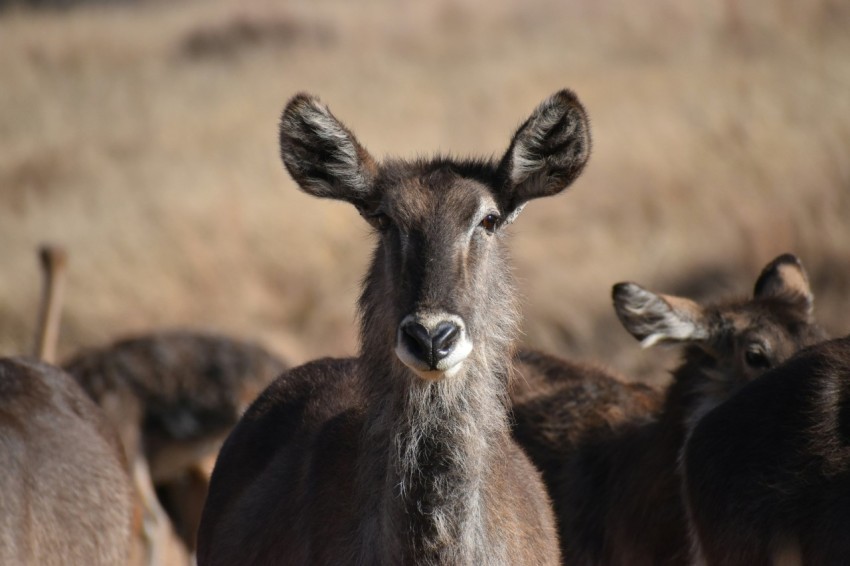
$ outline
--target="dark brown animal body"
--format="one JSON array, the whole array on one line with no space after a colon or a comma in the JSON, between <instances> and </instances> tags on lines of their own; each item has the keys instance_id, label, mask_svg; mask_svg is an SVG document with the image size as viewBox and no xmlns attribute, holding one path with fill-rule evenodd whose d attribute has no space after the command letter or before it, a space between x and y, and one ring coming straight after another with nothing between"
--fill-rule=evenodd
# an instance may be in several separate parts
<instances>
[{"instance_id":1,"label":"dark brown animal body","mask_svg":"<svg viewBox=\"0 0 850 566\"><path fill-rule=\"evenodd\" d=\"M522 349L515 356L515 378L511 398L514 408L514 435L525 450L534 456L534 463L543 472L547 485L551 485L559 475L558 470L568 462L565 456L572 454L588 442L588 436L610 436L623 425L633 426L654 420L654 416L662 401L662 393L640 383L631 383L607 368L565 359L541 351Z\"/></svg>"},{"instance_id":2,"label":"dark brown animal body","mask_svg":"<svg viewBox=\"0 0 850 566\"><path fill-rule=\"evenodd\" d=\"M805 274L796 258L785 254L767 266L760 276L753 299L703 306L683 298L654 294L630 283L614 286L614 305L624 326L647 346L660 341L687 343L682 364L674 373L672 384L664 396L638 384L627 384L608 372L542 355L520 354L518 368L541 393L526 390L514 393L515 436L542 472L555 506L565 564L688 564L691 555L677 459L690 429L700 417L766 369L786 359L797 350L822 338L821 332L811 321L811 299ZM540 374L547 374L546 387L540 388Z\"/></svg>"},{"instance_id":3,"label":"dark brown animal body","mask_svg":"<svg viewBox=\"0 0 850 566\"><path fill-rule=\"evenodd\" d=\"M128 460L149 467L150 478L164 500L164 505L181 537L192 550L208 481L203 472L204 460L214 458L226 436L248 406L266 386L287 367L282 361L258 345L219 335L187 331L170 331L123 339L103 347L84 350L65 362L64 367L102 409L120 435ZM188 505L178 500L187 490L194 490L193 500L201 500Z\"/></svg>"},{"instance_id":4,"label":"dark brown animal body","mask_svg":"<svg viewBox=\"0 0 850 566\"><path fill-rule=\"evenodd\" d=\"M440 159L377 164L346 128L316 99L302 95L289 102L281 122L281 154L291 174L305 192L352 202L376 230L378 241L360 299L361 356L345 360L320 360L289 371L269 387L245 415L225 443L215 469L199 535L199 565L304 564L552 564L560 561L551 508L538 474L511 437L506 404L516 320L516 301L502 233L528 200L561 192L580 173L589 153L587 118L573 94L563 90L544 102L520 128L501 162Z\"/></svg>"},{"instance_id":5,"label":"dark brown animal body","mask_svg":"<svg viewBox=\"0 0 850 566\"><path fill-rule=\"evenodd\" d=\"M850 562L850 513L850 336L812 346L761 377L705 416L695 428L684 451L683 464L688 505L697 541L695 557L700 564L731 566L785 564L821 566L842 565Z\"/></svg>"},{"instance_id":6,"label":"dark brown animal body","mask_svg":"<svg viewBox=\"0 0 850 566\"><path fill-rule=\"evenodd\" d=\"M170 331L124 339L106 346L81 351L62 365L106 412L119 431L130 458L142 450L150 464L153 480L159 482L174 478L188 466L207 454L216 452L219 445L247 407L265 387L287 367L283 362L258 345L219 335L187 331Z\"/></svg>"},{"instance_id":7,"label":"dark brown animal body","mask_svg":"<svg viewBox=\"0 0 850 566\"><path fill-rule=\"evenodd\" d=\"M22 358L0 359L0 564L40 565L44 566L74 564L113 566L126 563L129 556L133 502L129 474L118 439L98 409L71 378L57 368Z\"/></svg>"}]
</instances>

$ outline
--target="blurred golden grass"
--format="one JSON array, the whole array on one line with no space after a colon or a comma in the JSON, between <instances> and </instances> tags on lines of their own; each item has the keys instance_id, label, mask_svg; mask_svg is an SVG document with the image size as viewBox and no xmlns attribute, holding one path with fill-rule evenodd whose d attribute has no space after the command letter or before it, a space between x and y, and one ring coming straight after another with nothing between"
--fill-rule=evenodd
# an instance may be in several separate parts
<instances>
[{"instance_id":1,"label":"blurred golden grass","mask_svg":"<svg viewBox=\"0 0 850 566\"><path fill-rule=\"evenodd\" d=\"M38 296L35 248L44 239L63 243L72 254L60 352L167 325L209 328L260 340L295 361L356 350L354 304L370 246L369 231L352 209L301 195L283 171L277 156L276 121L286 99L300 89L318 93L377 156L442 152L495 155L504 151L513 130L542 98L561 87L574 88L587 107L593 123L594 152L586 172L565 196L531 205L512 229L512 245L525 302L525 342L573 356L601 359L634 376L654 375L671 360L644 352L615 323L608 292L613 282L629 279L665 292L690 291L709 298L727 291L748 292L761 266L782 251L799 253L814 278L818 314L833 333L847 333L850 308L850 78L850 10L839 1L684 4L668 0L645 4L616 0L515 3L506 0L416 3L382 0L275 3L210 1L205 2L145 3L54 12L8 11L0 15L0 318L0 355L30 350Z\"/></svg>"}]
</instances>

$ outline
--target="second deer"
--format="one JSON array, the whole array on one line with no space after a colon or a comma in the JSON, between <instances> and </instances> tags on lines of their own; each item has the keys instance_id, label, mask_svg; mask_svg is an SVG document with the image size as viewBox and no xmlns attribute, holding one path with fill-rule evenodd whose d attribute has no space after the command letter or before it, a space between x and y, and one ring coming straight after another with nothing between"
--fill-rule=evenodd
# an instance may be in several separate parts
<instances>
[{"instance_id":1,"label":"second deer","mask_svg":"<svg viewBox=\"0 0 850 566\"><path fill-rule=\"evenodd\" d=\"M627 384L607 372L541 354L520 353L518 371L527 378L514 393L515 435L543 473L558 516L562 552L566 564L688 565L690 554L687 521L682 495L677 459L689 432L704 414L728 398L744 385L806 345L822 340L823 335L812 319L812 299L805 272L797 257L783 254L765 267L757 281L753 298L704 306L685 298L652 293L633 283L617 284L612 292L616 311L624 327L647 347L660 342L685 344L683 359L664 397L639 384Z\"/></svg>"}]
</instances>

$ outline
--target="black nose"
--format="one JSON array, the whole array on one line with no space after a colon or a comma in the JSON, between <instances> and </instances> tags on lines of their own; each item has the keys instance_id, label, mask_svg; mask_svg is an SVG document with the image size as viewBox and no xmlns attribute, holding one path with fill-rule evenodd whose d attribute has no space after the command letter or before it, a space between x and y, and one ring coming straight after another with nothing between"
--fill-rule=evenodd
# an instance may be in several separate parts
<instances>
[{"instance_id":1,"label":"black nose","mask_svg":"<svg viewBox=\"0 0 850 566\"><path fill-rule=\"evenodd\" d=\"M431 368L435 369L438 362L448 356L453 349L461 330L456 324L444 321L439 323L431 332L420 323L410 321L402 327L403 338L409 351L423 361L427 362Z\"/></svg>"},{"instance_id":2,"label":"black nose","mask_svg":"<svg viewBox=\"0 0 850 566\"><path fill-rule=\"evenodd\" d=\"M432 353L435 363L444 358L452 351L460 331L458 326L449 322L441 322L435 329L431 339L432 347Z\"/></svg>"}]
</instances>

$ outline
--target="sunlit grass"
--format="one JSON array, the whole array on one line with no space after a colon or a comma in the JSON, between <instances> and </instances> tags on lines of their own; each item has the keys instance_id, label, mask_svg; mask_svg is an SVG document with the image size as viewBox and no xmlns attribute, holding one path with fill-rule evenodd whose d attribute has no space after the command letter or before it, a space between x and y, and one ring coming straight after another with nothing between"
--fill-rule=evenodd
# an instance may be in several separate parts
<instances>
[{"instance_id":1,"label":"sunlit grass","mask_svg":"<svg viewBox=\"0 0 850 566\"><path fill-rule=\"evenodd\" d=\"M842 31L850 21L840 3L751 2L744 7L614 1L537 2L337 2L250 2L146 3L39 13L16 10L0 17L0 355L29 351L38 295L35 246L46 239L69 247L71 269L60 352L161 326L208 327L261 340L295 360L355 352L355 300L370 246L368 229L346 205L309 199L286 176L277 157L276 121L286 98L303 89L319 94L375 155L444 152L496 155L504 151L513 130L541 99L564 85L575 90L591 112L595 149L587 172L563 197L530 205L513 229L512 244L525 301L525 342L576 356L603 358L623 370L643 373L657 367L615 323L608 294L612 283L628 278L666 292L693 289L711 297L719 288L748 293L761 266L783 251L797 252L813 274L821 316L833 331L846 333L850 299L850 40ZM695 288L701 273L715 276Z\"/></svg>"}]
</instances>

